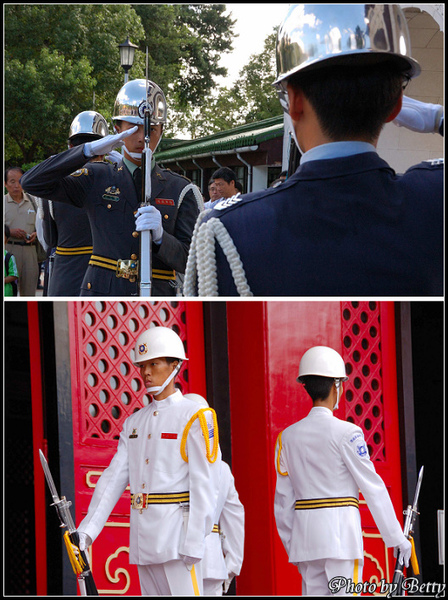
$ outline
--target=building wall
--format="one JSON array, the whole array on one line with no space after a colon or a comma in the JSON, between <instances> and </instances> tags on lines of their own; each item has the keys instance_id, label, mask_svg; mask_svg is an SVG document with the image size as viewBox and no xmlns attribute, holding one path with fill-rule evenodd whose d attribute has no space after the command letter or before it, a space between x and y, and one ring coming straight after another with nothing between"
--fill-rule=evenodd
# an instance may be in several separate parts
<instances>
[{"instance_id":1,"label":"building wall","mask_svg":"<svg viewBox=\"0 0 448 600\"><path fill-rule=\"evenodd\" d=\"M444 99L444 59L443 48L444 44L443 19L441 12L444 5L415 5L401 4L407 17L411 40L412 56L420 63L422 70L421 74L410 82L405 92L406 95L420 101L443 105ZM390 123L386 125L380 137L378 148L379 154L398 172L403 172L420 161L439 158L444 156L444 139L438 134L421 134Z\"/></svg>"}]
</instances>

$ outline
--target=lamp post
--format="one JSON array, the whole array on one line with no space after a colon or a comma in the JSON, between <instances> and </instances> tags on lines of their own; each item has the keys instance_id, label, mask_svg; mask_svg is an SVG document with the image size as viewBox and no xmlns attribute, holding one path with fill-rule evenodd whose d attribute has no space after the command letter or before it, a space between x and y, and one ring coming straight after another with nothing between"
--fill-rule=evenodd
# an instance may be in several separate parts
<instances>
[{"instance_id":1,"label":"lamp post","mask_svg":"<svg viewBox=\"0 0 448 600\"><path fill-rule=\"evenodd\" d=\"M130 42L128 35L126 39L122 44L119 45L120 59L121 65L125 72L124 83L127 83L128 79L128 72L133 65L134 57L135 50L138 46Z\"/></svg>"}]
</instances>

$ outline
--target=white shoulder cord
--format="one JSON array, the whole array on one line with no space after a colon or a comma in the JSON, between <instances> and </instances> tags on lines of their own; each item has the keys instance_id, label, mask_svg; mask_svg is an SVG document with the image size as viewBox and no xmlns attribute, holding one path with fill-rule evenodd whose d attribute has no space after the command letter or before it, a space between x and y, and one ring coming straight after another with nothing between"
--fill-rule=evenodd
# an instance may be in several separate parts
<instances>
[{"instance_id":1,"label":"white shoulder cord","mask_svg":"<svg viewBox=\"0 0 448 600\"><path fill-rule=\"evenodd\" d=\"M181 205L184 198L188 191L192 190L196 200L199 210L203 211L204 207L204 203L202 195L198 187L195 184L191 183L183 188L179 197L178 207L178 211Z\"/></svg>"},{"instance_id":2,"label":"white shoulder cord","mask_svg":"<svg viewBox=\"0 0 448 600\"><path fill-rule=\"evenodd\" d=\"M233 241L222 222L218 218L213 218L203 224L203 220L210 211L210 209L200 214L195 227L190 248L186 271L184 291L184 296L195 296L196 279L198 283L198 296L218 296L218 286L215 247L215 240L219 243L228 261L239 296L253 296L247 281L243 266L238 252Z\"/></svg>"}]
</instances>

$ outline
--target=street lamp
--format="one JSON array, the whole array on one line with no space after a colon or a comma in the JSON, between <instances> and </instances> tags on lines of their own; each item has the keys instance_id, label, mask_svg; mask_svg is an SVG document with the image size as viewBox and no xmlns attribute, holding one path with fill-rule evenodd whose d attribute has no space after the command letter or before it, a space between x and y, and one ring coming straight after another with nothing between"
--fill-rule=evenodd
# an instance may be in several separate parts
<instances>
[{"instance_id":1,"label":"street lamp","mask_svg":"<svg viewBox=\"0 0 448 600\"><path fill-rule=\"evenodd\" d=\"M124 69L125 74L124 83L127 83L128 79L128 72L133 65L134 57L135 50L138 46L130 42L128 35L126 39L122 44L119 45L121 67Z\"/></svg>"}]
</instances>

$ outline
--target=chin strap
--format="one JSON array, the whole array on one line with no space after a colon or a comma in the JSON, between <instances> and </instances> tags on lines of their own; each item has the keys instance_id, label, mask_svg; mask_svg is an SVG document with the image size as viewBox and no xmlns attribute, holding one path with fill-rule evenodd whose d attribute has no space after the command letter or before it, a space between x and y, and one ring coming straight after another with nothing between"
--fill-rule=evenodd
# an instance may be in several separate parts
<instances>
[{"instance_id":1,"label":"chin strap","mask_svg":"<svg viewBox=\"0 0 448 600\"><path fill-rule=\"evenodd\" d=\"M156 396L160 395L167 386L174 378L178 373L179 372L182 365L182 361L179 359L179 363L177 366L161 386L157 386L149 387L146 388L147 392L153 395L154 396Z\"/></svg>"}]
</instances>

